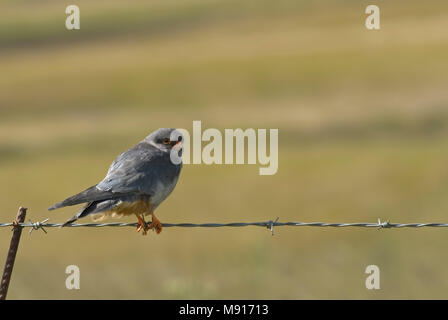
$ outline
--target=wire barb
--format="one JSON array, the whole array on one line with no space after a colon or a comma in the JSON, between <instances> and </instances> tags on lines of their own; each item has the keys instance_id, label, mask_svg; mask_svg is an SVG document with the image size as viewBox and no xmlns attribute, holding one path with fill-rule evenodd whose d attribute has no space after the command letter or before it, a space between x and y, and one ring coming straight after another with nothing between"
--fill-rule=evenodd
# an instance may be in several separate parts
<instances>
[{"instance_id":1,"label":"wire barb","mask_svg":"<svg viewBox=\"0 0 448 320\"><path fill-rule=\"evenodd\" d=\"M33 223L32 220L29 219L29 223L31 228L29 232L30 235L32 233L32 231L41 229L46 235L47 233L48 232L44 229L44 225L49 221L49 218L46 219L40 222L37 222Z\"/></svg>"},{"instance_id":2,"label":"wire barb","mask_svg":"<svg viewBox=\"0 0 448 320\"><path fill-rule=\"evenodd\" d=\"M275 226L279 219L279 217L277 217L275 221L270 220L268 223L267 228L271 231L271 235L274 236L274 226Z\"/></svg>"},{"instance_id":3,"label":"wire barb","mask_svg":"<svg viewBox=\"0 0 448 320\"><path fill-rule=\"evenodd\" d=\"M378 230L385 228L391 228L391 226L389 222L390 221L383 222L382 223L380 218L378 218Z\"/></svg>"}]
</instances>

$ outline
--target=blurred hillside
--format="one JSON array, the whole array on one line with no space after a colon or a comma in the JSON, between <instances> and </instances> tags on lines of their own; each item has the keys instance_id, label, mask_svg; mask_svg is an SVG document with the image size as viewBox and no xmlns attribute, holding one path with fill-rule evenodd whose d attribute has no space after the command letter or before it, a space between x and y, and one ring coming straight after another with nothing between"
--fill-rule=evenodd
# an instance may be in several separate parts
<instances>
[{"instance_id":1,"label":"blurred hillside","mask_svg":"<svg viewBox=\"0 0 448 320\"><path fill-rule=\"evenodd\" d=\"M369 31L364 27L366 0L286 1L115 1L77 1L81 14L81 30L65 30L65 8L69 3L51 0L39 2L5 0L0 2L0 182L0 222L12 221L19 205L29 207L28 217L34 221L48 218L59 223L72 216L78 207L46 212L48 206L100 181L114 158L159 127L191 128L193 120L201 120L205 128L278 128L280 141L279 170L275 176L258 176L258 166L185 166L176 190L156 212L162 222L217 222L262 221L279 218L283 221L374 222L379 218L393 222L447 222L448 195L448 2L440 0L420 1L409 0L377 1L381 11L381 31ZM254 228L237 229L164 229L161 235L140 236L132 229L50 229L48 234L24 232L9 293L10 299L171 299L263 298L270 299L447 298L448 280L445 267L448 262L444 242L448 235L445 229L386 230L351 229L277 228L274 238L266 229ZM71 292L65 288L65 266L76 264L81 268L81 290ZM381 290L373 292L365 289L365 268L374 263L381 269ZM0 262L2 266L11 235L8 228L0 229Z\"/></svg>"}]
</instances>

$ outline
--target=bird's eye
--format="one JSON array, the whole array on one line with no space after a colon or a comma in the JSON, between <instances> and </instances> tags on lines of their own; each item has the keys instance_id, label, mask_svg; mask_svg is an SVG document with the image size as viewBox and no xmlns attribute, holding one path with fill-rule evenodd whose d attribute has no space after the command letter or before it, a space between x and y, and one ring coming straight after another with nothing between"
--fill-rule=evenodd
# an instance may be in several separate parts
<instances>
[{"instance_id":1,"label":"bird's eye","mask_svg":"<svg viewBox=\"0 0 448 320\"><path fill-rule=\"evenodd\" d=\"M162 140L162 143L165 144L170 144L170 139L166 138Z\"/></svg>"}]
</instances>

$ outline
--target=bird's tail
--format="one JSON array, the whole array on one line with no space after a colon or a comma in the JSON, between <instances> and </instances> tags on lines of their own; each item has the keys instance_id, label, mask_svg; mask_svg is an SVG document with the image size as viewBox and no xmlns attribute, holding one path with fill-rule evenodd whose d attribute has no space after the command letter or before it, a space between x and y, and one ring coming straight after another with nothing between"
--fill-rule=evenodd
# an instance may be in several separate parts
<instances>
[{"instance_id":1,"label":"bird's tail","mask_svg":"<svg viewBox=\"0 0 448 320\"><path fill-rule=\"evenodd\" d=\"M74 216L65 222L61 225L61 228L66 226L74 222L79 219L78 215L76 215Z\"/></svg>"},{"instance_id":2,"label":"bird's tail","mask_svg":"<svg viewBox=\"0 0 448 320\"><path fill-rule=\"evenodd\" d=\"M107 211L113 208L119 201L118 199L105 199L107 200L94 201L90 202L85 206L75 215L64 223L61 227L64 227L74 222L80 218L84 217L91 214L99 213Z\"/></svg>"}]
</instances>

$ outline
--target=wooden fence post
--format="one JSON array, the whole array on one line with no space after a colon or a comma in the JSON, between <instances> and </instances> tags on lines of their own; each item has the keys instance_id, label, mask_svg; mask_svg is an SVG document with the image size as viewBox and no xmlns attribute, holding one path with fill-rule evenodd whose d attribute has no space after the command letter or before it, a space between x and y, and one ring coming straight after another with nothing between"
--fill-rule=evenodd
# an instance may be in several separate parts
<instances>
[{"instance_id":1,"label":"wooden fence post","mask_svg":"<svg viewBox=\"0 0 448 320\"><path fill-rule=\"evenodd\" d=\"M13 234L11 239L10 246L7 257L5 265L3 274L0 285L0 300L5 300L7 293L10 281L18 248L23 227L19 224L24 222L26 214L27 209L20 206L15 222L14 220Z\"/></svg>"}]
</instances>

